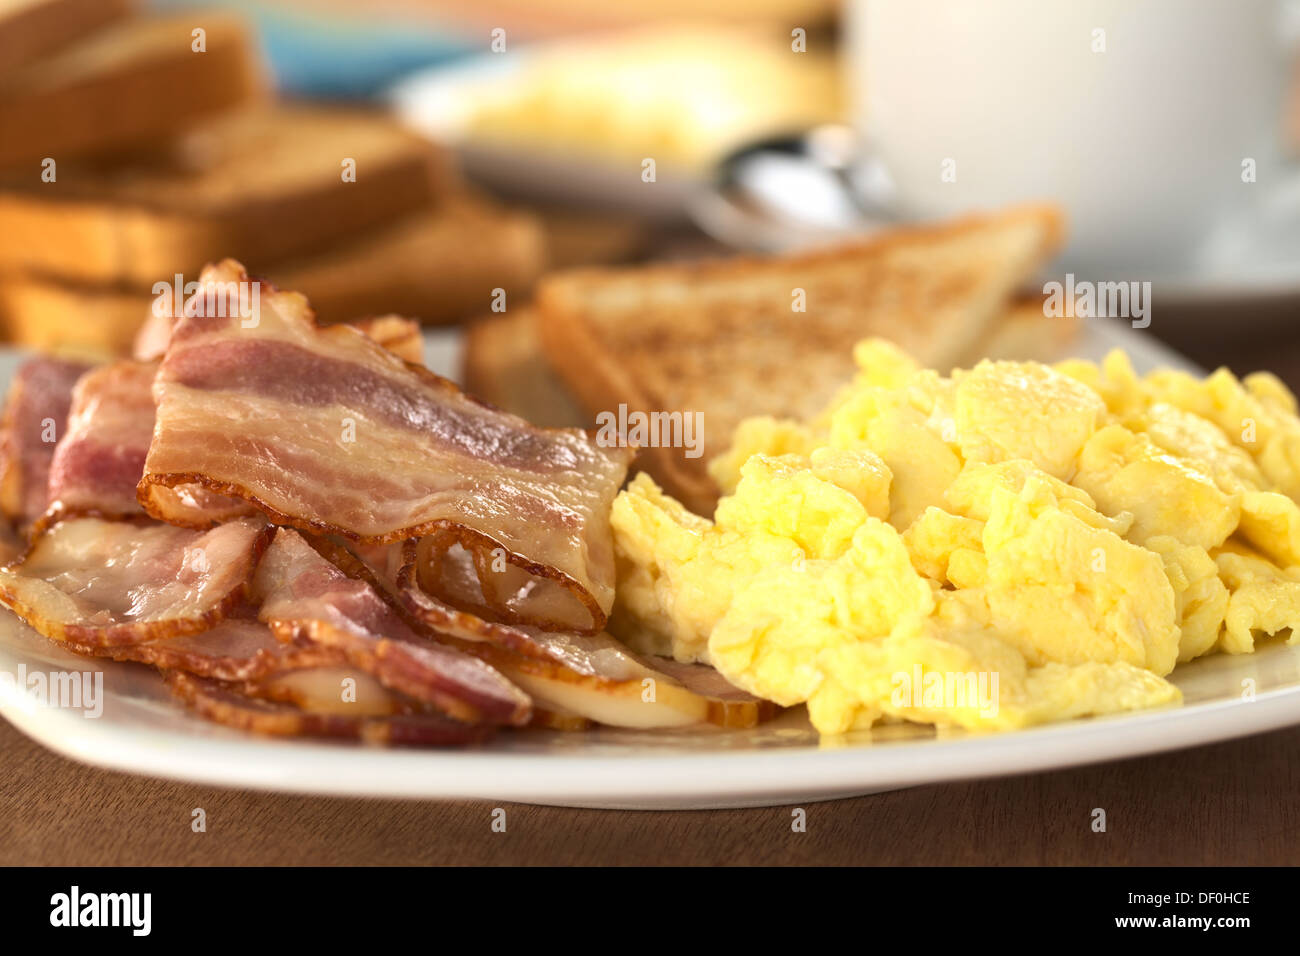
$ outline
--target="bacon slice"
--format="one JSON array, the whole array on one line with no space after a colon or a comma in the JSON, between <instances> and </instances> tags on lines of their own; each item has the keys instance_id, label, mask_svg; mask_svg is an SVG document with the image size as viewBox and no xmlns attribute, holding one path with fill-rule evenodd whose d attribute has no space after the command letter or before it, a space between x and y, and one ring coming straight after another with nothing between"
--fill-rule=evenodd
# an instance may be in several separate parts
<instances>
[{"instance_id":1,"label":"bacon slice","mask_svg":"<svg viewBox=\"0 0 1300 956\"><path fill-rule=\"evenodd\" d=\"M154 431L155 411L152 389L158 363L121 360L93 369L79 378L73 391L66 433L55 449L49 471L49 508L34 527L34 533L68 516L127 517L144 514L135 494ZM217 495L200 486L182 486L165 493L184 496L219 521L255 512L244 502Z\"/></svg>"},{"instance_id":2,"label":"bacon slice","mask_svg":"<svg viewBox=\"0 0 1300 956\"><path fill-rule=\"evenodd\" d=\"M48 477L56 441L63 436L76 382L91 366L83 363L45 357L28 359L19 369L9 387L3 418L0 422L0 511L21 527L25 527L45 512L48 501Z\"/></svg>"},{"instance_id":3,"label":"bacon slice","mask_svg":"<svg viewBox=\"0 0 1300 956\"><path fill-rule=\"evenodd\" d=\"M204 532L168 526L83 518L61 522L39 536L23 559L0 571L0 602L47 638L96 647L118 646L199 633L218 623L245 598L257 561L269 538L269 530L260 519L244 518Z\"/></svg>"},{"instance_id":4,"label":"bacon slice","mask_svg":"<svg viewBox=\"0 0 1300 956\"><path fill-rule=\"evenodd\" d=\"M280 641L266 623L247 617L231 617L199 633L175 637L168 637L132 644L104 646L67 641L68 648L81 654L146 664L165 670L180 670L199 676L228 681L257 681L303 668L321 668L346 662L338 652L302 641Z\"/></svg>"},{"instance_id":5,"label":"bacon slice","mask_svg":"<svg viewBox=\"0 0 1300 956\"><path fill-rule=\"evenodd\" d=\"M18 534L8 520L0 520L0 566L6 566L20 558L26 546L24 541Z\"/></svg>"},{"instance_id":6,"label":"bacon slice","mask_svg":"<svg viewBox=\"0 0 1300 956\"><path fill-rule=\"evenodd\" d=\"M166 351L170 340L172 328L176 321L176 317L160 308L153 308L137 331L132 346L132 356L136 361L149 362L159 360ZM172 297L168 295L164 301L168 306Z\"/></svg>"},{"instance_id":7,"label":"bacon slice","mask_svg":"<svg viewBox=\"0 0 1300 956\"><path fill-rule=\"evenodd\" d=\"M522 655L543 658L553 657L554 647L546 638L547 634L558 633L524 625L489 620L471 556L465 551L446 552L440 580L454 593L455 605L425 590L419 580L419 544L414 540L390 547L384 556L385 564L375 573L404 613L429 632L449 635L461 640L489 643ZM465 607L479 607L480 613L469 612Z\"/></svg>"},{"instance_id":8,"label":"bacon slice","mask_svg":"<svg viewBox=\"0 0 1300 956\"><path fill-rule=\"evenodd\" d=\"M623 727L668 727L703 722L730 728L754 727L776 714L776 707L731 685L714 668L637 655L605 631L595 635L544 630L539 628L493 621L453 606L425 592L419 585L416 542L408 542L388 549L382 569L371 571L382 581L392 581L387 589L409 617L427 629L447 636L468 652L484 659L529 693L545 714L537 723L557 727L577 725L573 717ZM465 568L468 556L449 553L448 564L461 600L471 607L482 602L473 591L475 579Z\"/></svg>"},{"instance_id":9,"label":"bacon slice","mask_svg":"<svg viewBox=\"0 0 1300 956\"><path fill-rule=\"evenodd\" d=\"M142 513L135 494L153 432L154 408L151 390L157 364L119 361L88 371L74 386L67 421L67 431L55 449L49 469L49 516L67 512L116 518Z\"/></svg>"},{"instance_id":10,"label":"bacon slice","mask_svg":"<svg viewBox=\"0 0 1300 956\"><path fill-rule=\"evenodd\" d=\"M350 667L344 661L291 669L263 676L254 680L238 682L238 690L246 696L291 703L301 709L318 713L330 713L359 716L387 716L400 713L433 713L420 702L391 691L371 675Z\"/></svg>"},{"instance_id":11,"label":"bacon slice","mask_svg":"<svg viewBox=\"0 0 1300 956\"><path fill-rule=\"evenodd\" d=\"M386 315L360 319L350 324L382 346L408 362L419 364L424 363L423 339L420 325L417 321L396 315ZM165 312L152 312L138 331L133 346L133 357L140 361L153 361L161 358L167 351L176 317Z\"/></svg>"},{"instance_id":12,"label":"bacon slice","mask_svg":"<svg viewBox=\"0 0 1300 956\"><path fill-rule=\"evenodd\" d=\"M775 714L775 707L729 685L724 690L710 675L681 673L673 676L654 662L635 654L607 633L584 635L545 632L550 657L525 656L485 642L467 642L457 645L486 661L531 695L538 706L553 713L579 716L605 725L644 729L685 726L704 723L733 728L753 727Z\"/></svg>"},{"instance_id":13,"label":"bacon slice","mask_svg":"<svg viewBox=\"0 0 1300 956\"><path fill-rule=\"evenodd\" d=\"M535 706L531 727L568 732L575 732L588 730L594 725L593 721L580 715L556 709L546 709Z\"/></svg>"},{"instance_id":14,"label":"bacon slice","mask_svg":"<svg viewBox=\"0 0 1300 956\"><path fill-rule=\"evenodd\" d=\"M473 539L455 529L445 529L432 535L403 543L416 548L414 562L419 590L440 602L472 613L480 618L535 625L548 630L590 632L588 610L572 601L572 594L562 583L530 572L506 561L501 554L478 546Z\"/></svg>"},{"instance_id":15,"label":"bacon slice","mask_svg":"<svg viewBox=\"0 0 1300 956\"><path fill-rule=\"evenodd\" d=\"M730 683L719 671L708 665L696 663L682 663L670 658L654 656L641 658L650 666L699 696L706 698L709 702L708 723L727 728L750 728L774 717L780 709L775 703L754 696Z\"/></svg>"},{"instance_id":16,"label":"bacon slice","mask_svg":"<svg viewBox=\"0 0 1300 956\"><path fill-rule=\"evenodd\" d=\"M316 327L303 297L261 285L257 321L189 315L177 324L154 387L159 417L138 495L147 512L163 520L200 526L212 522L201 510L167 498L160 490L193 482L254 503L277 523L369 543L384 543L449 531L484 560L500 560L542 581L558 581L575 609L546 624L599 632L612 605L614 572L608 512L629 464L629 449L599 447L580 429L545 430L473 400L445 379L402 361L351 327ZM204 270L202 296L249 279L241 266L230 261Z\"/></svg>"},{"instance_id":17,"label":"bacon slice","mask_svg":"<svg viewBox=\"0 0 1300 956\"><path fill-rule=\"evenodd\" d=\"M483 740L492 732L492 726L464 724L438 714L402 713L384 716L306 710L292 702L258 699L238 692L236 687L173 670L165 676L172 692L205 718L236 729L277 736L313 736L353 739L367 743L406 746L444 746L469 744Z\"/></svg>"},{"instance_id":18,"label":"bacon slice","mask_svg":"<svg viewBox=\"0 0 1300 956\"><path fill-rule=\"evenodd\" d=\"M527 695L482 660L425 638L413 631L365 580L353 579L327 560L293 530L280 528L257 570L253 591L262 606L258 614L282 638L303 638L341 653L351 664L375 676L385 687L433 704L459 720L522 725L531 717L531 702Z\"/></svg>"},{"instance_id":19,"label":"bacon slice","mask_svg":"<svg viewBox=\"0 0 1300 956\"><path fill-rule=\"evenodd\" d=\"M419 365L424 363L423 337L420 324L413 320L395 314L365 318L349 323L378 344L407 362Z\"/></svg>"}]
</instances>

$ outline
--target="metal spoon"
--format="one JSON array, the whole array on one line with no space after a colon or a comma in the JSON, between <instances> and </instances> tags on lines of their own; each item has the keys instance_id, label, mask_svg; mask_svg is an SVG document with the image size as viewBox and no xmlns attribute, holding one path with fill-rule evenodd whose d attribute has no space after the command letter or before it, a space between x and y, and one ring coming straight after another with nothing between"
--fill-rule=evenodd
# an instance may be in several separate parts
<instances>
[{"instance_id":1,"label":"metal spoon","mask_svg":"<svg viewBox=\"0 0 1300 956\"><path fill-rule=\"evenodd\" d=\"M856 132L845 126L825 125L794 135L770 138L732 152L719 163L709 185L690 199L689 210L697 225L718 240L738 248L777 251L822 244L872 231L897 219L893 210L894 186L883 166L862 150Z\"/></svg>"}]
</instances>

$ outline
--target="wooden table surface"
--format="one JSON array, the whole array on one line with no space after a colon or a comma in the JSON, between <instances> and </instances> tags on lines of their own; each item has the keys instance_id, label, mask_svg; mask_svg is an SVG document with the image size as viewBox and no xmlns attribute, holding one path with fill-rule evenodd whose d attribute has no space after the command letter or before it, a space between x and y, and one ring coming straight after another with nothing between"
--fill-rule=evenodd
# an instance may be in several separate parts
<instances>
[{"instance_id":1,"label":"wooden table surface","mask_svg":"<svg viewBox=\"0 0 1300 956\"><path fill-rule=\"evenodd\" d=\"M492 832L493 804L388 801L273 795L170 783L83 767L47 751L0 720L0 863L7 864L939 864L1296 864L1300 857L1300 728L1169 754L1044 774L925 787L806 806L807 832L791 832L791 808L688 812L592 811L506 805L506 833ZM1300 306L1279 306L1272 329L1231 316L1202 316L1172 337L1159 316L1153 325L1203 365L1228 364L1241 372L1267 367L1300 386ZM191 813L197 806L207 811L207 833L191 832ZM1106 810L1107 831L1092 832L1093 809Z\"/></svg>"},{"instance_id":2,"label":"wooden table surface","mask_svg":"<svg viewBox=\"0 0 1300 956\"><path fill-rule=\"evenodd\" d=\"M1300 863L1300 727L1184 752L1046 774L931 786L805 806L806 833L791 832L792 808L661 812L577 810L505 804L506 832L492 832L494 804L485 802L417 802L274 795L171 783L83 767L45 750L0 720L0 864L122 865L611 864L841 864L874 865L951 864L1171 864L1276 865ZM207 833L191 832L193 809L206 811ZM1093 809L1106 810L1106 833L1092 832Z\"/></svg>"}]
</instances>

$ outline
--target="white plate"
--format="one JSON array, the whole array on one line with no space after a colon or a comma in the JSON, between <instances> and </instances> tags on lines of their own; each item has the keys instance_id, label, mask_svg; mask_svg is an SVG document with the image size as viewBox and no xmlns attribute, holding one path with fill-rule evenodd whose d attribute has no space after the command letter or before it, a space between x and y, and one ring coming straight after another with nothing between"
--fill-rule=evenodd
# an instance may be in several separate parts
<instances>
[{"instance_id":1,"label":"white plate","mask_svg":"<svg viewBox=\"0 0 1300 956\"><path fill-rule=\"evenodd\" d=\"M605 729L584 733L537 731L507 732L477 749L440 751L387 750L324 742L268 739L232 731L191 716L168 696L155 672L145 667L80 658L39 637L10 615L0 612L0 673L103 670L103 715L89 719L79 710L46 708L0 681L0 711L21 730L57 752L89 764L190 782L259 789L361 796L476 799L604 808L703 808L794 804L945 780L1035 771L1187 747L1300 723L1300 648L1273 642L1252 656L1212 656L1178 669L1172 677L1186 696L1182 707L1070 722L1001 735L941 733L916 725L901 725L821 740L798 708L753 731L706 730L639 732ZM1116 344L1128 349L1140 369L1158 364L1190 366L1145 335L1108 323L1093 324L1076 354L1096 358ZM458 368L459 342L453 332L429 338L426 350L431 367L448 374ZM0 352L0 375L7 379L19 357L14 352Z\"/></svg>"}]
</instances>

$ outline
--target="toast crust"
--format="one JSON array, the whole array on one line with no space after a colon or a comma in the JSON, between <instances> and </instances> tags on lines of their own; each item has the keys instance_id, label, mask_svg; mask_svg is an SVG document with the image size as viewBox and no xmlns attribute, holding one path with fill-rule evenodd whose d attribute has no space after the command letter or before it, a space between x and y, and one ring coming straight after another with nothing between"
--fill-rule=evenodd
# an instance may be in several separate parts
<instances>
[{"instance_id":1,"label":"toast crust","mask_svg":"<svg viewBox=\"0 0 1300 956\"><path fill-rule=\"evenodd\" d=\"M76 281L147 284L192 272L238 249L246 260L258 263L307 254L435 202L450 189L456 178L450 160L437 148L383 118L351 109L282 106L251 110L207 124L187 141L196 157L124 175L65 165L55 183L13 185L0 193L0 269L34 272ZM354 182L342 182L338 156L354 157L361 173Z\"/></svg>"},{"instance_id":2,"label":"toast crust","mask_svg":"<svg viewBox=\"0 0 1300 956\"><path fill-rule=\"evenodd\" d=\"M1046 253L1055 252L1065 240L1066 224L1063 212L1054 204L1042 202L1016 204L994 213L973 213L949 220L900 226L859 239L786 255L745 254L611 269L607 267L583 267L565 270L546 277L546 286L607 281L633 275L649 283L665 280L709 281L720 276L733 276L739 273L765 273L775 266L817 265L869 256L873 253L910 246L931 247L936 242L999 222L1016 220L1036 222L1043 230L1042 238Z\"/></svg>"},{"instance_id":3,"label":"toast crust","mask_svg":"<svg viewBox=\"0 0 1300 956\"><path fill-rule=\"evenodd\" d=\"M461 380L466 391L496 406L519 415L540 426L590 428L592 423L571 396L540 351L532 308L512 308L508 313L482 316L472 321L466 329L461 371Z\"/></svg>"},{"instance_id":4,"label":"toast crust","mask_svg":"<svg viewBox=\"0 0 1300 956\"><path fill-rule=\"evenodd\" d=\"M47 55L128 14L133 6L132 0L36 0L0 11L0 80Z\"/></svg>"},{"instance_id":5,"label":"toast crust","mask_svg":"<svg viewBox=\"0 0 1300 956\"><path fill-rule=\"evenodd\" d=\"M536 333L546 358L568 388L587 417L593 420L602 411L615 410L619 404L626 404L628 411L649 414L660 409L639 386L635 377L625 370L593 331L583 323L575 311L547 305L544 286L538 297L540 308L534 312ZM697 512L710 514L717 498L717 488L707 473L682 467L676 450L664 446L638 449L635 468L649 472L672 495Z\"/></svg>"},{"instance_id":6,"label":"toast crust","mask_svg":"<svg viewBox=\"0 0 1300 956\"><path fill-rule=\"evenodd\" d=\"M165 16L129 18L100 30L54 54L6 77L0 104L0 169L30 162L33 178L39 176L42 157L64 159L119 150L168 139L208 117L264 95L267 83L252 37L242 18L221 11L193 11ZM192 31L198 24L206 30L206 53L192 52Z\"/></svg>"},{"instance_id":7,"label":"toast crust","mask_svg":"<svg viewBox=\"0 0 1300 956\"><path fill-rule=\"evenodd\" d=\"M300 289L310 300L319 320L328 323L387 313L398 313L430 323L448 323L479 313L491 303L493 288L503 287L511 297L525 294L542 270L544 249L539 228L531 218L458 196L429 211L417 212L379 230L366 233L323 253L281 262L253 264L256 271L282 287ZM136 331L150 313L153 299L147 287L61 281L38 274L0 275L0 323L13 343L45 349L73 347L111 354L129 353Z\"/></svg>"},{"instance_id":8,"label":"toast crust","mask_svg":"<svg viewBox=\"0 0 1300 956\"><path fill-rule=\"evenodd\" d=\"M551 366L540 347L535 307L513 308L508 313L480 316L467 325L460 378L466 389L486 401L542 426L592 428L592 421ZM986 358L997 360L1055 362L1070 355L1083 325L1080 317L1049 317L1043 313L1043 297L1038 294L1020 296L997 321L983 342L957 364L966 369Z\"/></svg>"},{"instance_id":9,"label":"toast crust","mask_svg":"<svg viewBox=\"0 0 1300 956\"><path fill-rule=\"evenodd\" d=\"M381 230L357 237L326 252L266 266L263 271L282 287L300 289L310 299L320 322L347 321L382 310L406 315L428 325L452 324L491 307L496 289L504 290L508 304L529 292L545 267L545 247L540 227L533 217L469 196L453 196L432 210L404 218Z\"/></svg>"}]
</instances>

